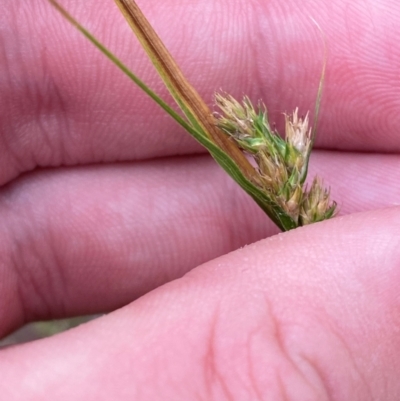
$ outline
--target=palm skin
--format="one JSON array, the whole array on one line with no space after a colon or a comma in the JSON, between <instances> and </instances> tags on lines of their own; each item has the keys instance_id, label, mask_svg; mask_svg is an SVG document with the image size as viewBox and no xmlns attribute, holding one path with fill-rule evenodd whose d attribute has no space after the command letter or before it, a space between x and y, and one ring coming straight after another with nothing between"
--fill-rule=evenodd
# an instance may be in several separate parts
<instances>
[{"instance_id":1,"label":"palm skin","mask_svg":"<svg viewBox=\"0 0 400 401\"><path fill-rule=\"evenodd\" d=\"M283 112L298 106L304 112L313 107L323 57L320 36L307 14L315 18L324 32L329 51L325 90L311 174L317 171L326 181L345 216L281 235L258 209L199 147L59 16L44 0L15 1L1 15L1 116L0 169L1 192L0 327L2 336L29 320L113 311L109 315L56 337L0 351L1 392L7 400L73 400L170 400L399 400L400 299L397 292L400 275L398 181L400 174L399 108L400 8L396 1L303 2L301 11L294 2L229 1L167 2L147 1L140 4L195 87L211 102L213 91L220 88L238 97L245 93L254 99L263 98L279 128ZM153 87L166 94L113 2L64 0L63 5ZM266 237L245 249L233 250Z\"/></svg>"}]
</instances>

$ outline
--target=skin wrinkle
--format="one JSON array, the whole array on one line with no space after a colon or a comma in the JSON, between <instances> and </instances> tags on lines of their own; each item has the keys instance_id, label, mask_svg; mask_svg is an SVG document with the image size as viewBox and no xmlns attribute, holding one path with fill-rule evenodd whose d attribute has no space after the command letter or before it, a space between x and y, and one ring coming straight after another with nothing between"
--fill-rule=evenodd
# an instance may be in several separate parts
<instances>
[{"instance_id":1,"label":"skin wrinkle","mask_svg":"<svg viewBox=\"0 0 400 401\"><path fill-rule=\"evenodd\" d=\"M254 365L251 354L250 349L251 351L251 344L253 335L258 332L258 329L256 329L252 331L248 334L249 340L247 346L247 350L248 350L247 354L248 376L251 383L253 383L253 389L256 396L258 400L263 400L262 392L258 385L257 384L256 376L253 369Z\"/></svg>"},{"instance_id":2,"label":"skin wrinkle","mask_svg":"<svg viewBox=\"0 0 400 401\"><path fill-rule=\"evenodd\" d=\"M57 88L54 86L54 82L49 81L49 77L48 70L44 64L43 55L46 49L41 49L40 55L37 59L39 65L38 72L32 76L30 69L24 62L20 62L20 76L25 77L33 76L30 80L25 81L21 90L24 94L24 99L29 105L25 112L25 122L23 125L24 129L20 128L20 133L24 132L21 142L24 140L25 147L30 144L31 140L27 132L32 123L30 120L33 116L37 116L34 122L39 129L40 137L36 139L38 147L41 150L37 153L26 154L23 158L22 172L26 172L35 168L43 164L46 166L61 163L52 161L52 156L60 160L60 153L58 148L54 143L54 138L63 131L58 129L52 134L46 126L46 120L48 117L48 110L54 109L54 105L60 106ZM61 114L62 107L56 107L57 115ZM61 140L63 133L57 139ZM42 157L46 162L41 161ZM48 98L47 94L51 95Z\"/></svg>"},{"instance_id":3,"label":"skin wrinkle","mask_svg":"<svg viewBox=\"0 0 400 401\"><path fill-rule=\"evenodd\" d=\"M254 42L251 38L254 28L250 21L253 16L254 10L253 4L250 0L246 5L241 3L237 6L236 12L231 16L225 10L232 8L232 1L221 1L219 13L221 16L217 19L221 24L215 24L215 33L212 37L220 37L220 42L218 46L214 46L216 54L215 59L220 60L221 65L216 64L220 70L228 76L233 74L236 79L225 79L221 77L217 87L215 87L215 91L227 92L240 98L244 95L243 90L238 90L241 88L249 88L253 84L258 88L260 81L256 75L258 71L251 64L252 60L257 60L257 58L252 59L254 47ZM217 28L222 25L228 27L222 31L217 32ZM242 55L238 60L233 59L236 54ZM246 47L242 44L246 42Z\"/></svg>"},{"instance_id":4,"label":"skin wrinkle","mask_svg":"<svg viewBox=\"0 0 400 401\"><path fill-rule=\"evenodd\" d=\"M18 283L19 278L16 269L18 261L17 259L21 256L23 249L13 252L13 248L19 244L13 244L13 238L12 231L7 224L5 219L1 219L1 229L0 231L2 248L1 251L0 276L5 278L1 282L1 288L0 293L3 299L0 299L0 338L11 330L23 325L24 321L23 312L24 308L23 301ZM0 193L0 208L6 215L10 215L14 205L6 195L3 189ZM13 318L1 313L4 310L10 314L10 308L14 313ZM12 303L12 308L8 305Z\"/></svg>"},{"instance_id":5,"label":"skin wrinkle","mask_svg":"<svg viewBox=\"0 0 400 401\"><path fill-rule=\"evenodd\" d=\"M53 291L57 292L58 296L56 308L57 312L53 312L53 315L59 316L59 314L64 317L69 317L67 305L67 301L71 296L68 289L72 287L68 285L67 276L67 270L63 269L64 262L61 258L56 249L57 247L53 245L48 247L51 249L51 257L50 259L52 263L48 263L49 268L48 269L52 272L52 276L56 278L52 280L53 284L52 285ZM57 244L57 235L50 227L48 231L48 244ZM55 297L50 297L50 299L55 299Z\"/></svg>"},{"instance_id":6,"label":"skin wrinkle","mask_svg":"<svg viewBox=\"0 0 400 401\"><path fill-rule=\"evenodd\" d=\"M241 4L237 16L238 22L226 18L229 29L233 32L237 29L235 25L240 24L240 38L235 40L235 48L228 50L230 54L234 54L239 55L240 67L238 68L239 74L238 78L241 79L242 86L246 88L252 87L252 82L262 83L259 68L253 68L260 64L260 55L258 46L257 37L260 29L259 24L254 24L254 22L259 20L253 16L259 11L257 3L253 1L249 1L247 5ZM239 100L248 93L238 92L236 88L237 84L226 88L226 92L236 96ZM259 85L256 90L252 90L251 94L256 103L261 97L261 85ZM246 42L246 46L242 45Z\"/></svg>"},{"instance_id":7,"label":"skin wrinkle","mask_svg":"<svg viewBox=\"0 0 400 401\"><path fill-rule=\"evenodd\" d=\"M279 369L276 373L276 381L280 390L280 394L282 395L282 401L292 401L290 400L289 399L286 391L286 387L283 383L282 374L281 376Z\"/></svg>"},{"instance_id":8,"label":"skin wrinkle","mask_svg":"<svg viewBox=\"0 0 400 401\"><path fill-rule=\"evenodd\" d=\"M82 140L76 137L74 133L76 122L72 123L71 118L71 109L73 109L73 100L64 86L60 86L51 69L52 64L51 59L53 55L48 52L47 48L44 48L41 53L41 60L43 67L43 74L45 83L45 87L40 96L42 99L42 113L38 112L38 123L43 132L47 134L47 142L49 149L53 149L50 155L49 164L53 166L72 165L86 164L86 158L78 157L74 156L75 148L83 145ZM107 161L104 155L106 150L100 149L99 157L95 157L99 152L96 148L95 142L91 142L84 147L88 157L92 160ZM51 126L48 128L45 126L50 124L45 119L49 117L49 112L58 118L56 129ZM105 74L98 74L98 69L93 69L92 73L100 88L102 86L98 79ZM39 160L36 162L39 167L48 165ZM56 136L49 134L49 129L53 129L58 134ZM59 138L55 144L54 138ZM101 113L100 117L104 116L105 113ZM95 113L95 108L90 111ZM54 140L49 140L52 135ZM97 121L101 122L99 118L96 118ZM98 100L96 95L94 101ZM85 89L81 87L81 92ZM51 145L54 141L54 146ZM40 118L41 114L43 118Z\"/></svg>"},{"instance_id":9,"label":"skin wrinkle","mask_svg":"<svg viewBox=\"0 0 400 401\"><path fill-rule=\"evenodd\" d=\"M270 105L270 96L264 96L266 95L263 83L265 82L265 77L272 73L270 60L273 60L274 65L276 68L273 72L273 77L268 84L270 92L274 94L279 93L280 87L284 81L284 63L281 56L281 52L276 49L277 45L275 41L270 41L269 38L279 37L278 26L275 24L269 22L263 10L263 2L259 0L258 5L257 13L260 17L255 19L256 26L254 35L257 39L254 44L254 50L258 55L262 54L266 57L267 62L261 60L259 56L256 57L255 70L258 78L257 93L257 97L263 100L266 105L270 116L272 112L276 112L275 107ZM271 121L274 126L276 122L274 116ZM264 46L264 42L268 44L268 46ZM256 47L257 43L261 49ZM259 37L263 39L258 40Z\"/></svg>"},{"instance_id":10,"label":"skin wrinkle","mask_svg":"<svg viewBox=\"0 0 400 401\"><path fill-rule=\"evenodd\" d=\"M224 315L218 307L211 320L210 327L210 333L208 342L209 346L206 356L204 366L207 367L211 366L211 374L206 370L205 379L206 383L213 383L212 377L216 376L219 383L226 382L222 380L222 375L218 370L216 362L218 358L215 348L216 340L214 339L224 337L220 335L218 337L216 327L217 327L218 317ZM283 335L278 320L273 316L270 304L265 295L264 297L267 301L269 318L273 323L272 333L281 354L294 370L304 381L309 387L311 389L315 388L293 360L287 351L287 350L282 341ZM247 349L248 373L247 377L252 385L252 389L259 400L264 399L261 388L260 390L257 385L257 380L252 368L256 362L252 360L250 349L251 351L251 346L252 338L264 329L260 322L260 327L257 327L248 333ZM282 381L279 376L281 387L282 400L289 399L286 390L288 380ZM230 396L229 389L229 384L225 384L223 388L226 396ZM208 396L211 400L211 390L209 390ZM236 399L233 395L230 399ZM317 400L321 400L320 396ZM210 384L206 387L209 388Z\"/></svg>"},{"instance_id":11,"label":"skin wrinkle","mask_svg":"<svg viewBox=\"0 0 400 401\"><path fill-rule=\"evenodd\" d=\"M227 196L228 202L221 202L219 208L227 209L231 212L225 213L219 213L220 215L225 216L224 223L226 230L220 230L225 232L225 239L226 249L236 249L239 245L237 237L238 237L237 233L235 229L235 215L240 214L237 205L238 201L236 200L235 191L236 193L235 183L230 181L226 181L226 185L223 191L230 195Z\"/></svg>"},{"instance_id":12,"label":"skin wrinkle","mask_svg":"<svg viewBox=\"0 0 400 401\"><path fill-rule=\"evenodd\" d=\"M23 323L26 323L39 317L38 313L49 316L51 315L49 305L45 300L44 292L38 288L42 288L43 281L41 279L39 285L37 281L35 270L31 268L34 266L30 265L28 269L23 267L24 263L21 259L21 255L23 255L27 247L21 244L18 240L14 239L14 251L13 255L14 257L13 270L16 274L17 278L17 291L19 302L21 306L21 312L23 316ZM33 249L31 247L29 251L33 253Z\"/></svg>"},{"instance_id":13,"label":"skin wrinkle","mask_svg":"<svg viewBox=\"0 0 400 401\"><path fill-rule=\"evenodd\" d=\"M357 92L356 93L364 94L364 99L368 101L368 106L361 110L363 117L358 122L368 121L367 126L372 126L375 116L379 113L381 109L384 110L386 118L381 120L378 130L383 131L390 130L391 123L397 119L398 115L397 111L399 106L398 97L395 90L387 86L387 77L393 74L397 77L397 72L393 68L389 69L390 62L385 73L386 77L385 82L382 82L382 71L376 67L385 57L382 46L386 46L385 40L377 41L376 38L384 37L377 32L373 37L375 40L368 41L368 48L362 47L362 41L360 37L355 38L349 34L347 35L350 45L349 53L350 51L353 59L346 58L345 62L347 67L348 73L351 71ZM371 138L376 137L376 130L365 131L364 124L352 131L361 139L367 135ZM376 96L378 90L368 90L372 80L376 80L381 93L384 94L381 102ZM370 27L361 25L359 30L352 29L348 24L347 32L357 32L361 36L363 32L367 32L372 35ZM353 8L358 6L349 3L347 13L350 13ZM346 20L352 25L354 19L350 15ZM364 55L367 50L370 58L364 61ZM354 107L358 106L356 99L353 100ZM374 113L369 112L373 104ZM392 97L393 101L389 101ZM352 126L349 126L350 131ZM388 149L389 153L392 150Z\"/></svg>"},{"instance_id":14,"label":"skin wrinkle","mask_svg":"<svg viewBox=\"0 0 400 401\"><path fill-rule=\"evenodd\" d=\"M54 78L50 73L50 69L48 67L48 56L46 49L42 49L42 60L43 70L46 74L46 79L47 87L43 96L43 111L51 110L54 114L57 113L57 118L59 119L57 133L57 146L51 146L53 142L49 139L52 137L54 142L54 135L50 135L48 129L45 128L46 122L39 119L40 127L43 129L44 135L50 150L52 150L51 155L50 164L57 166L65 164L69 164L69 160L73 160L73 156L68 154L66 140L72 142L72 127L68 115L68 109L67 102L64 97L63 91L59 87L56 80ZM39 159L36 164L40 166L42 163ZM47 112L45 112L43 117L47 118Z\"/></svg>"},{"instance_id":15,"label":"skin wrinkle","mask_svg":"<svg viewBox=\"0 0 400 401\"><path fill-rule=\"evenodd\" d=\"M331 397L329 396L329 392L328 387L326 384L324 376L315 363L316 362L312 360L305 354L307 353L298 353L299 358L300 357L302 361L306 362L309 367L316 373L317 377L321 379L321 387L322 387L324 391L323 395L325 400L330 401ZM321 401L321 398L317 400ZM301 371L300 367L299 370Z\"/></svg>"},{"instance_id":16,"label":"skin wrinkle","mask_svg":"<svg viewBox=\"0 0 400 401\"><path fill-rule=\"evenodd\" d=\"M311 389L314 389L315 387L305 375L295 362L288 352L284 345L283 334L280 325L277 320L276 316L273 315L270 303L268 307L270 310L271 320L273 323L274 332L273 333L277 345L281 353L285 358L285 360L289 362L293 369L304 381ZM284 396L286 400L288 394L285 389ZM287 385L282 386L286 389ZM279 381L283 384L282 380Z\"/></svg>"},{"instance_id":17,"label":"skin wrinkle","mask_svg":"<svg viewBox=\"0 0 400 401\"><path fill-rule=\"evenodd\" d=\"M260 10L257 14L258 28L258 36L265 39L254 42L259 44L257 54L265 55L258 64L258 73L261 91L259 97L266 103L272 125L277 127L280 133L284 132L284 126L282 114L299 106L301 114L310 111L312 117L314 109L319 81L317 77L321 74L323 63L323 50L318 30L309 18L300 18L289 4L282 2L275 9L271 10L272 14L265 10L265 3L258 0ZM294 46L294 40L297 47L302 49L298 56L291 50ZM282 34L284 28L285 36L283 41L274 40L270 38L279 38ZM274 23L281 20L285 20L285 25ZM306 98L303 93L312 94L312 98ZM281 98L280 104L276 102L275 98ZM268 65L263 58L271 62ZM302 66L308 64L307 70Z\"/></svg>"},{"instance_id":18,"label":"skin wrinkle","mask_svg":"<svg viewBox=\"0 0 400 401\"><path fill-rule=\"evenodd\" d=\"M7 51L6 49L4 36L0 34L0 44L1 58L2 74L3 76L12 77L11 72L10 63L8 63ZM4 130L2 128L1 131L0 140L2 145L1 148L5 150L4 154L6 155L13 154L13 149L9 146L7 140L6 142L5 137L3 134ZM18 162L18 158L14 158L16 159L14 160ZM6 158L9 159L9 157Z\"/></svg>"},{"instance_id":19,"label":"skin wrinkle","mask_svg":"<svg viewBox=\"0 0 400 401\"><path fill-rule=\"evenodd\" d=\"M218 370L216 367L215 362L217 358L214 343L215 345L216 331L216 322L221 314L217 311L211 320L210 330L211 334L207 342L210 346L204 366L210 366L210 360L214 361L212 365L212 371L214 375ZM274 329L275 333L274 338L276 339L282 354L285 358L285 360L289 361L291 365L310 386L310 388L314 388L300 370L298 369L296 365L287 353L282 343L279 338L280 334L279 328L277 327L278 323L273 318L274 323ZM247 353L248 357L248 364L249 368L248 377L250 380L253 389L258 398L256 399L264 399L261 390L257 388L256 380L254 374L251 373L251 368L254 364L250 357L250 353ZM247 350L251 349L250 343L253 336L259 331L256 327L254 330L249 332L248 336L249 340L247 344ZM281 387L282 401L289 398L285 389L287 384L283 385L283 382L281 382L282 389ZM212 381L210 376L206 374L205 377L207 383L211 383ZM221 373L216 376L221 380ZM210 392L209 392L207 397L211 397ZM288 383L286 379L284 383ZM227 384L226 388L229 388ZM236 399L234 396L232 399Z\"/></svg>"},{"instance_id":20,"label":"skin wrinkle","mask_svg":"<svg viewBox=\"0 0 400 401\"><path fill-rule=\"evenodd\" d=\"M360 380L364 387L367 392L363 394L363 399L368 400L364 398L364 396L368 396L370 401L374 401L373 393L370 386L368 380L364 377L356 362L357 358L353 354L349 346L340 332L338 327L333 323L331 319L326 319L325 324L329 328L329 332L333 334L333 335L340 345L341 350L347 354L347 361L349 361L350 365L351 372L356 374ZM320 376L325 384L325 388L327 388L329 393L335 395L337 389L329 381L329 372L324 373L324 369L321 365L318 370L320 372ZM317 367L319 363L316 358L313 365Z\"/></svg>"},{"instance_id":21,"label":"skin wrinkle","mask_svg":"<svg viewBox=\"0 0 400 401\"><path fill-rule=\"evenodd\" d=\"M323 368L321 367L319 367L317 371L319 370L322 374L323 371ZM349 359L353 361L354 361L354 357L350 356L352 357L347 358ZM282 338L282 336L277 335L276 338ZM333 330L329 330L329 328L328 326L327 332L333 331L334 332ZM329 376L330 374L331 373L327 372L326 376ZM288 355L290 355L286 352L288 351L284 351L285 354ZM282 327L278 325L277 327L279 328ZM357 370L355 366L353 368ZM330 387L326 386L324 387L328 388ZM342 341L344 341L343 338ZM284 346L281 347L284 348ZM282 343L281 341L280 343ZM316 366L315 364L314 366Z\"/></svg>"},{"instance_id":22,"label":"skin wrinkle","mask_svg":"<svg viewBox=\"0 0 400 401\"><path fill-rule=\"evenodd\" d=\"M358 111L366 115L358 119L359 127L355 126L351 131L352 125L348 127L349 132L356 133L361 140L367 135L371 138L376 137L376 131L389 131L392 124L398 117L398 113L391 111L398 110L399 105L397 91L387 86L387 78L391 76L397 76L397 72L393 67L397 63L385 63L386 58L384 49L394 41L385 40L385 34L376 34L368 43L368 48L362 45L359 40L352 41L353 45L345 53L351 54L351 59L349 55L342 60L342 68L336 68L345 74L351 72L353 79L349 80L344 76L345 80L354 82L356 89L355 93L361 93L358 98L362 98L368 102L368 106ZM385 93L385 99L377 103L376 98L377 91L369 88L371 80L376 81L381 93ZM364 126L371 126L379 113L380 108L384 111L380 113L386 117L380 121L379 128L374 130L366 130ZM343 98L343 107L345 112L345 106L349 101L355 104L348 112L353 112L353 109L359 106L356 99L351 99L346 93ZM346 30L354 34L360 32L367 32L371 36L371 31L368 26L361 25L359 30L350 27ZM360 11L357 23L360 24L362 14ZM353 39L352 35L349 33L347 35L349 42ZM344 118L343 121L351 122L351 119ZM385 29L387 24L378 26ZM385 68L384 74L380 67ZM368 59L365 58L365 54L369 55ZM344 117L347 117L346 113L342 113ZM393 151L393 149L387 149L388 152ZM382 80L382 76L385 76L385 81ZM378 3L375 3L377 11ZM379 20L375 14L375 20ZM371 114L371 106L373 111ZM367 125L364 121L368 121Z\"/></svg>"},{"instance_id":23,"label":"skin wrinkle","mask_svg":"<svg viewBox=\"0 0 400 401\"><path fill-rule=\"evenodd\" d=\"M38 101L38 95L40 92L39 85L34 85L37 81L33 78L24 82L19 78L22 76L27 77L32 76L30 66L26 66L25 62L21 58L21 49L18 53L19 60L17 70L14 65L16 60L13 61L13 66L12 73L10 73L11 79L14 83L15 88L14 89L17 93L24 92L23 100L29 104L29 107L23 107L17 108L19 112L21 109L25 118L21 121L19 118L15 123L18 128L21 135L16 138L20 138L20 147L24 147L32 141L24 132L29 124L27 121L31 115L38 113L40 109L40 101ZM31 161L36 158L33 154L33 159L26 155L20 154L20 150L16 150L15 141L15 135L9 136L10 141L7 145L8 150L7 154L12 153L16 162L14 177L18 175L18 173L28 171L33 168L38 163ZM6 139L7 135L2 135L4 143L7 143ZM6 65L9 65L6 54L4 61ZM11 113L13 116L17 110L14 109ZM47 143L49 149L51 144ZM46 137L44 137L45 142L46 144ZM25 130L22 129L24 126Z\"/></svg>"},{"instance_id":24,"label":"skin wrinkle","mask_svg":"<svg viewBox=\"0 0 400 401\"><path fill-rule=\"evenodd\" d=\"M27 294L22 298L26 300L24 313L27 322L39 320L42 315L51 318L63 315L62 301L63 297L58 291L61 286L55 285L58 281L60 267L52 266L47 263L43 263L43 259L41 251L36 249L36 247L31 245L30 255L34 263L29 267L23 267L23 265L27 266L26 261L23 261L22 268L17 269L18 275L26 274L26 271L31 271L24 280L20 279L21 285L20 293ZM49 291L43 291L44 287ZM57 296L53 295L57 290Z\"/></svg>"},{"instance_id":25,"label":"skin wrinkle","mask_svg":"<svg viewBox=\"0 0 400 401\"><path fill-rule=\"evenodd\" d=\"M280 322L276 314L273 310L273 307L270 300L269 300L266 295L264 297L271 323L273 321L273 336L276 340L276 344L281 353L285 358L286 361L289 362L294 371L301 377L308 386L308 387L314 391L317 396L321 390L321 386L317 389L314 382L312 384L311 378L307 377L302 370L298 365L293 358L291 354L285 345L286 344L284 331L282 328L282 322ZM283 385L282 376L278 370L279 382L283 391L284 399L288 399L288 395L286 389L287 385ZM313 370L318 378L323 378L316 365L309 365ZM323 379L319 382L321 383L324 395L327 395L328 393L327 387L325 385ZM323 400L319 397L317 397L319 401Z\"/></svg>"},{"instance_id":26,"label":"skin wrinkle","mask_svg":"<svg viewBox=\"0 0 400 401\"><path fill-rule=\"evenodd\" d=\"M9 278L12 274L13 281L9 280L2 283L2 286L8 286L8 291L11 295L2 299L0 310L4 310L7 312L3 315L2 313L0 321L3 322L10 320L9 324L7 325L2 324L0 328L0 338L1 338L9 333L14 329L22 326L26 321L24 312L25 308L21 291L21 287L18 282L19 276L15 267L17 262L15 253L10 252L8 256L8 263L2 264L0 268L5 271L12 273L8 275ZM8 315L10 312L9 304L12 304L13 314L12 320Z\"/></svg>"},{"instance_id":27,"label":"skin wrinkle","mask_svg":"<svg viewBox=\"0 0 400 401\"><path fill-rule=\"evenodd\" d=\"M217 367L217 357L215 349L217 336L217 323L219 319L220 311L219 305L215 305L215 311L210 321L210 327L207 345L207 349L204 360L205 375L204 385L208 395L208 399L213 399L218 400L215 398L216 390L219 388L222 392L226 400L231 401L235 400L234 396L230 390L228 385Z\"/></svg>"},{"instance_id":28,"label":"skin wrinkle","mask_svg":"<svg viewBox=\"0 0 400 401\"><path fill-rule=\"evenodd\" d=\"M46 154L54 156L56 153L50 137L49 130L45 128L45 119L49 117L44 110L47 110L49 105L52 109L55 103L60 103L53 100L59 98L57 88L53 87L47 78L49 77L48 71L43 62L43 56L46 52L45 47L41 51L41 57L33 59L39 61L42 65L33 69L33 74L31 71L31 67L26 65L23 61L19 63L19 75L25 77L31 78L22 82L23 86L18 90L24 92L23 98L25 103L30 105L21 108L25 110L26 116L29 120L31 115L38 115L35 122L42 134L38 145L40 141L40 155L32 154L32 159L22 153L19 157L20 150L13 152L19 161L19 172L25 172L30 170L39 165L44 164L44 165L53 164L51 161L43 163L40 158L43 157L43 145L46 145L47 149L52 152ZM31 125L31 121L26 121L23 125L25 129ZM55 98L51 99L43 93L45 92L51 96L55 94ZM23 133L21 125L18 132ZM32 163L29 163L28 160L36 160ZM61 130L56 130L58 134ZM43 84L43 87L39 86Z\"/></svg>"},{"instance_id":29,"label":"skin wrinkle","mask_svg":"<svg viewBox=\"0 0 400 401\"><path fill-rule=\"evenodd\" d=\"M2 144L1 149L3 150L4 156L1 156L5 159L7 168L4 169L8 172L10 169L9 165L15 164L14 170L19 171L23 170L23 157L18 154L13 145L11 141L7 141L7 133L2 127L0 138ZM13 70L12 66L8 61L7 52L5 44L3 35L0 35L1 46L0 47L2 50L3 56L1 61L2 71L4 75L10 77L10 82L15 82ZM5 93L3 96L4 101L6 101L7 109L7 114L14 112L10 110L10 102L12 103L12 99L13 95L11 93L11 100L9 101L7 94ZM19 173L11 173L12 178Z\"/></svg>"},{"instance_id":30,"label":"skin wrinkle","mask_svg":"<svg viewBox=\"0 0 400 401\"><path fill-rule=\"evenodd\" d=\"M304 379L310 387L315 389L315 394L320 393L322 388L324 400L330 400L329 395L330 394L329 389L328 383L326 381L326 376L323 371L313 359L308 356L305 352L301 352L297 351L297 355L302 361L306 362L308 367L310 367L315 374L314 379L307 378L307 375L305 373L294 359L291 353L285 345L285 341L281 339L280 343L282 348L282 351L287 358L296 369L300 376L304 378ZM318 390L315 385L311 381L315 379L315 375L319 379L319 385ZM317 400L321 401L322 399L319 395Z\"/></svg>"},{"instance_id":31,"label":"skin wrinkle","mask_svg":"<svg viewBox=\"0 0 400 401\"><path fill-rule=\"evenodd\" d=\"M62 265L56 265L47 259L50 253L37 248L37 237L42 238L46 236L41 230L37 230L33 233L30 227L22 228L21 224L17 224L18 232L13 230L8 237L12 238L12 245L9 249L10 257L12 261L11 265L4 267L13 271L16 276L17 287L16 289L17 299L23 318L24 323L39 319L43 316L50 318L65 313L65 307L63 307L63 295L64 291L59 291L63 280ZM17 219L24 222L29 220L22 217ZM47 240L46 244L51 244L51 240ZM53 292L57 290L57 297ZM56 252L51 252L54 257ZM46 249L52 249L50 245Z\"/></svg>"},{"instance_id":32,"label":"skin wrinkle","mask_svg":"<svg viewBox=\"0 0 400 401\"><path fill-rule=\"evenodd\" d=\"M332 333L336 336L336 341L339 339L341 343L339 349L345 350L348 354L346 359L352 363L349 370L350 371L358 372L360 376L360 380L355 380L355 382L362 382L364 388L368 390L371 394L367 394L371 399L375 399L372 395L369 384L367 382L363 376L361 376L361 371L360 366L356 366L356 358L350 351L350 349L347 343L342 336L338 331L338 328L328 324L332 319L329 318L325 319L328 323L325 325L329 328L325 331ZM329 370L331 365L328 362L328 366L326 369L321 363L318 369L321 372L326 372L325 377L333 376ZM335 390L338 388L337 383L332 383L331 386L326 385L326 388L332 387L330 393L334 394ZM321 362L320 356L316 355L319 357L313 357L313 364L318 363L318 358ZM344 332L347 327L343 327ZM290 343L290 338L287 342ZM326 381L327 385L329 383ZM337 399L342 399L341 397Z\"/></svg>"}]
</instances>

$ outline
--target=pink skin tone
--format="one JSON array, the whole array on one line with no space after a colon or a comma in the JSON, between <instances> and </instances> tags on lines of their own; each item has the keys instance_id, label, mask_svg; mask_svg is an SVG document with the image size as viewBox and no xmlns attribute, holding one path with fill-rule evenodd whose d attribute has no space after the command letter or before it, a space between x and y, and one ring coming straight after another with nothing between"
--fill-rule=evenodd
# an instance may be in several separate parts
<instances>
[{"instance_id":1,"label":"pink skin tone","mask_svg":"<svg viewBox=\"0 0 400 401\"><path fill-rule=\"evenodd\" d=\"M392 0L314 1L248 1L199 0L190 2L146 0L139 3L193 84L211 104L213 92L220 88L238 97L246 93L255 100L263 97L278 128L283 126L283 112L298 106L302 113L313 108L322 61L321 37L308 15L317 20L325 35L329 53L319 130L310 175L318 171L340 205L340 218L278 235L278 230L201 148L63 20L45 0L14 0L0 14L1 37L0 124L0 223L0 335L5 335L28 321L111 311L107 316L57 336L0 351L0 393L5 400L302 400L399 400L400 388L400 296L400 200L400 75L400 2ZM63 0L63 5L164 97L165 91L113 2Z\"/></svg>"}]
</instances>

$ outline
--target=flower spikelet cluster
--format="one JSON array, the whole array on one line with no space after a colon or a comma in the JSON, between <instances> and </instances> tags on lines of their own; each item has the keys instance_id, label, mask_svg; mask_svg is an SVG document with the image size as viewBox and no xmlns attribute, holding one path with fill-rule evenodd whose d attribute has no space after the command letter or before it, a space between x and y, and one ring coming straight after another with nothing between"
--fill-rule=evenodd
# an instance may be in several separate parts
<instances>
[{"instance_id":1,"label":"flower spikelet cluster","mask_svg":"<svg viewBox=\"0 0 400 401\"><path fill-rule=\"evenodd\" d=\"M276 130L271 128L265 105L260 103L256 110L249 99L245 96L241 104L230 95L216 94L216 103L221 112L216 114L217 124L224 132L232 138L243 151L252 156L256 164L260 178L260 186L272 202L295 221L297 225L304 225L327 219L334 215L337 203L330 201L330 191L325 189L320 179L316 177L309 188L304 184L307 174L308 164L312 146L312 131L310 127L308 114L303 118L299 117L297 108L291 115L285 115L285 139L282 138Z\"/></svg>"}]
</instances>

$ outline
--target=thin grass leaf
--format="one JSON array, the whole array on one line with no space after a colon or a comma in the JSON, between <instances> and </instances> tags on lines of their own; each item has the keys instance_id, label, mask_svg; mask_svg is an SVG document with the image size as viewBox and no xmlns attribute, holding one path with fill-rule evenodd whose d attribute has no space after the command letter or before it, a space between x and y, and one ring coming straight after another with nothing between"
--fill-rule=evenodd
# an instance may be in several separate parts
<instances>
[{"instance_id":1,"label":"thin grass leaf","mask_svg":"<svg viewBox=\"0 0 400 401\"><path fill-rule=\"evenodd\" d=\"M323 86L325 81L325 77L327 61L327 47L325 37L323 32L316 20L311 17L310 18L320 32L323 44L324 52L322 68L317 94L314 112L314 121L312 129L311 140L311 144L310 153L314 145L319 117L320 107L323 90ZM304 174L301 180L302 185L305 181L307 176L309 163L309 157L308 157L305 164Z\"/></svg>"}]
</instances>

